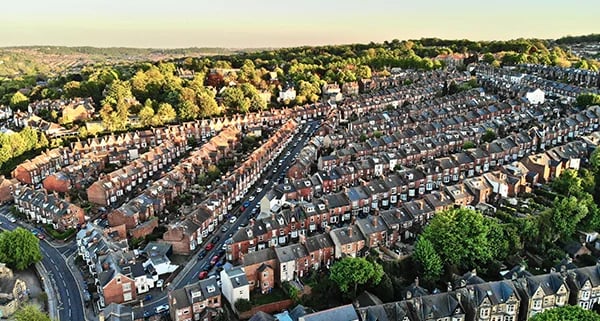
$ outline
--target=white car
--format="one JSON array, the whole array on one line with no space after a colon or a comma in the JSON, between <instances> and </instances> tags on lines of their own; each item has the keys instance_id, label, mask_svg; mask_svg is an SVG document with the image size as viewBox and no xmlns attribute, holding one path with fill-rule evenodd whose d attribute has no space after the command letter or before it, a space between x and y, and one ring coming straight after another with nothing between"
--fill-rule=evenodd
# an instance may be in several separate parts
<instances>
[{"instance_id":1,"label":"white car","mask_svg":"<svg viewBox=\"0 0 600 321\"><path fill-rule=\"evenodd\" d=\"M230 224L231 223L234 223L237 219L237 217L233 216L229 219Z\"/></svg>"},{"instance_id":2,"label":"white car","mask_svg":"<svg viewBox=\"0 0 600 321\"><path fill-rule=\"evenodd\" d=\"M255 200L255 197L254 196L250 196L248 200L251 202Z\"/></svg>"},{"instance_id":3,"label":"white car","mask_svg":"<svg viewBox=\"0 0 600 321\"><path fill-rule=\"evenodd\" d=\"M158 314L169 310L169 305L167 304L162 304L164 305L160 305L155 308L155 312Z\"/></svg>"},{"instance_id":4,"label":"white car","mask_svg":"<svg viewBox=\"0 0 600 321\"><path fill-rule=\"evenodd\" d=\"M159 279L156 284L156 287L159 288L163 286L164 282L164 281L163 279Z\"/></svg>"},{"instance_id":5,"label":"white car","mask_svg":"<svg viewBox=\"0 0 600 321\"><path fill-rule=\"evenodd\" d=\"M262 188L260 187L258 188L257 188L256 192L258 193L262 192Z\"/></svg>"}]
</instances>

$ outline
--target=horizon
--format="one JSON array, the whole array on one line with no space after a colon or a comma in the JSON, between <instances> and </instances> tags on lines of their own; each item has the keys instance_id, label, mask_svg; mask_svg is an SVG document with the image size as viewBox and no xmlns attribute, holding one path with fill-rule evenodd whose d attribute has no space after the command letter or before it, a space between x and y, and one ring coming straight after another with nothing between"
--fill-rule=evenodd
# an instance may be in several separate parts
<instances>
[{"instance_id":1,"label":"horizon","mask_svg":"<svg viewBox=\"0 0 600 321\"><path fill-rule=\"evenodd\" d=\"M360 0L348 0L342 4L309 0L291 5L273 0L252 1L232 0L226 3L186 0L180 0L165 6L163 2L155 0L106 0L101 5L70 0L56 0L51 2L32 0L25 2L10 2L0 14L0 47L56 46L109 48L170 49L201 48L256 49L349 44L428 38L453 39L467 39L475 41L507 40L520 38L555 39L565 36L596 33L600 31L595 15L600 9L600 2L589 0L582 0L575 4L561 7L538 0L527 1L507 0L501 5L485 5L473 0L458 0L453 2L417 3L404 4L385 0L373 0L368 3Z\"/></svg>"}]
</instances>

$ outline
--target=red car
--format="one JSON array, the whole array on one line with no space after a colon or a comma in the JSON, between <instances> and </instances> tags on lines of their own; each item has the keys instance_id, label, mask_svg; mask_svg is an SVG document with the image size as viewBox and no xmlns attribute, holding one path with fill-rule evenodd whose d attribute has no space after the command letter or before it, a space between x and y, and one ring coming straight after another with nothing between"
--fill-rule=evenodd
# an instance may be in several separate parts
<instances>
[{"instance_id":1,"label":"red car","mask_svg":"<svg viewBox=\"0 0 600 321\"><path fill-rule=\"evenodd\" d=\"M200 280L201 280L205 279L208 275L208 272L206 271L202 271L198 274L200 275L198 276Z\"/></svg>"},{"instance_id":2,"label":"red car","mask_svg":"<svg viewBox=\"0 0 600 321\"><path fill-rule=\"evenodd\" d=\"M219 261L219 257L220 256L217 255L213 256L210 262L211 266L213 266Z\"/></svg>"},{"instance_id":3,"label":"red car","mask_svg":"<svg viewBox=\"0 0 600 321\"><path fill-rule=\"evenodd\" d=\"M209 243L205 246L205 250L208 251L212 250L214 248L214 244L213 243Z\"/></svg>"}]
</instances>

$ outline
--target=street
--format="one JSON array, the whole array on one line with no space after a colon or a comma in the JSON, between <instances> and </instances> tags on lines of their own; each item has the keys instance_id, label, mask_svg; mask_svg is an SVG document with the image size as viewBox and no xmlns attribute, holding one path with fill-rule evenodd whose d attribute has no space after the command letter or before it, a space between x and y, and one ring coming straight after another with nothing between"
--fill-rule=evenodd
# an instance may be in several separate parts
<instances>
[{"instance_id":1,"label":"street","mask_svg":"<svg viewBox=\"0 0 600 321\"><path fill-rule=\"evenodd\" d=\"M74 241L61 247L55 248L44 240L40 240L40 248L43 257L41 263L49 274L45 276L49 278L54 287L57 295L56 297L59 320L85 320L84 311L84 307L80 289L65 259L76 251L76 246ZM13 230L20 227L30 230L32 228L23 224L17 224L21 222L10 223L5 216L8 212L8 206L1 206L0 213L4 214L0 216L1 228L8 230Z\"/></svg>"},{"instance_id":2,"label":"street","mask_svg":"<svg viewBox=\"0 0 600 321\"><path fill-rule=\"evenodd\" d=\"M255 196L254 200L250 202L249 206L241 213L233 224L229 224L229 229L225 232L221 232L220 228L215 229L214 235L207 239L212 240L216 234L220 236L220 240L214 244L213 249L207 252L203 259L197 260L196 254L192 254L187 265L180 273L181 273L169 287L172 289L180 288L184 286L198 281L198 275L202 271L202 267L215 255L219 252L231 234L235 233L240 225L247 225L251 216L251 212L260 202L262 198L268 191L273 186L279 183L279 178L281 174L286 172L296 155L300 152L321 122L319 120L310 121L305 125L301 125L298 134L293 137L289 144L276 159L273 160L273 166L278 165L279 160L283 160L281 166L278 166L277 170L274 174L271 168L266 168L262 175L252 187L241 203L251 195ZM154 298L151 302L144 302L144 311L153 311L158 305L167 304L167 290L163 296ZM258 187L264 187L260 193L253 193ZM239 213L238 206L232 209L231 213ZM269 179L269 185L263 186L263 180ZM301 139L295 147L294 142L299 136ZM198 246L198 250L203 249L204 244ZM287 156L285 155L287 151L292 152ZM310 129L305 133L306 128Z\"/></svg>"}]
</instances>

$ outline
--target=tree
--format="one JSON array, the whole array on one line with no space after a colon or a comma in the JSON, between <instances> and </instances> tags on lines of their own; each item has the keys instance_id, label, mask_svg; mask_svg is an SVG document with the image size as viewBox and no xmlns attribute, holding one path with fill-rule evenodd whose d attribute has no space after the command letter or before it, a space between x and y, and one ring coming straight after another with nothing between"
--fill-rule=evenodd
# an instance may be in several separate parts
<instances>
[{"instance_id":1,"label":"tree","mask_svg":"<svg viewBox=\"0 0 600 321\"><path fill-rule=\"evenodd\" d=\"M572 196L578 197L582 194L583 190L582 183L582 179L578 175L577 171L570 169L567 170L562 172L560 176L551 183L551 186L554 191L567 197Z\"/></svg>"},{"instance_id":2,"label":"tree","mask_svg":"<svg viewBox=\"0 0 600 321\"><path fill-rule=\"evenodd\" d=\"M176 116L176 113L173 107L168 103L160 103L158 107L155 117L157 117L159 120L161 124L169 123L175 120Z\"/></svg>"},{"instance_id":3,"label":"tree","mask_svg":"<svg viewBox=\"0 0 600 321\"><path fill-rule=\"evenodd\" d=\"M199 107L193 102L186 100L181 104L180 104L178 112L179 112L179 118L184 121L196 119L199 115L200 111Z\"/></svg>"},{"instance_id":4,"label":"tree","mask_svg":"<svg viewBox=\"0 0 600 321\"><path fill-rule=\"evenodd\" d=\"M470 269L481 263L489 262L493 257L489 242L489 228L488 223L480 212L464 208L460 208L439 212L430 222L425 228L420 238L424 238L430 241L442 261L450 265L465 269Z\"/></svg>"},{"instance_id":5,"label":"tree","mask_svg":"<svg viewBox=\"0 0 600 321\"><path fill-rule=\"evenodd\" d=\"M27 108L29 101L29 100L25 95L20 92L17 91L10 99L10 106L16 108L23 110Z\"/></svg>"},{"instance_id":6,"label":"tree","mask_svg":"<svg viewBox=\"0 0 600 321\"><path fill-rule=\"evenodd\" d=\"M348 294L351 289L353 290L352 297L356 297L356 292L359 285L363 285L369 282L375 285L379 284L384 273L381 265L376 262L370 262L364 258L359 257L357 258L347 257L335 263L331 268L330 273L330 279L336 283L342 292Z\"/></svg>"},{"instance_id":7,"label":"tree","mask_svg":"<svg viewBox=\"0 0 600 321\"><path fill-rule=\"evenodd\" d=\"M138 115L140 123L144 126L149 126L154 124L154 119L155 121L154 114L154 109L151 107L153 106L145 105L140 111Z\"/></svg>"},{"instance_id":8,"label":"tree","mask_svg":"<svg viewBox=\"0 0 600 321\"><path fill-rule=\"evenodd\" d=\"M585 107L592 105L595 105L600 104L600 95L591 93L584 93L579 95L576 99L576 103L574 103L578 106Z\"/></svg>"},{"instance_id":9,"label":"tree","mask_svg":"<svg viewBox=\"0 0 600 321\"><path fill-rule=\"evenodd\" d=\"M496 133L490 128L488 128L482 136L481 139L484 142L490 142L496 139Z\"/></svg>"},{"instance_id":10,"label":"tree","mask_svg":"<svg viewBox=\"0 0 600 321\"><path fill-rule=\"evenodd\" d=\"M18 270L23 270L42 259L39 243L39 240L30 232L20 227L12 231L6 231L0 234L0 262L4 262Z\"/></svg>"},{"instance_id":11,"label":"tree","mask_svg":"<svg viewBox=\"0 0 600 321\"><path fill-rule=\"evenodd\" d=\"M438 280L443 273L443 263L440 257L435 250L432 243L428 239L424 238L419 238L416 243L414 252L414 256L415 260L419 263L424 279L431 282Z\"/></svg>"},{"instance_id":12,"label":"tree","mask_svg":"<svg viewBox=\"0 0 600 321\"><path fill-rule=\"evenodd\" d=\"M586 310L578 306L565 305L565 306L548 309L542 312L535 315L528 320L533 321L596 321L600 321L600 315L595 312L590 310Z\"/></svg>"},{"instance_id":13,"label":"tree","mask_svg":"<svg viewBox=\"0 0 600 321\"><path fill-rule=\"evenodd\" d=\"M215 94L211 91L205 89L199 93L197 98L200 109L200 115L203 117L211 117L220 114L220 109L215 99Z\"/></svg>"},{"instance_id":14,"label":"tree","mask_svg":"<svg viewBox=\"0 0 600 321\"><path fill-rule=\"evenodd\" d=\"M355 74L358 79L368 79L372 77L372 72L370 67L366 65L361 65L359 66L358 66Z\"/></svg>"},{"instance_id":15,"label":"tree","mask_svg":"<svg viewBox=\"0 0 600 321\"><path fill-rule=\"evenodd\" d=\"M249 111L250 104L250 100L245 97L243 92L241 88L237 87L228 87L223 91L222 96L224 105L231 110L235 112L241 113L245 113Z\"/></svg>"},{"instance_id":16,"label":"tree","mask_svg":"<svg viewBox=\"0 0 600 321\"><path fill-rule=\"evenodd\" d=\"M566 239L570 237L575 233L577 224L583 219L585 218L589 211L585 203L580 202L575 196L560 198L559 196L555 199L552 207L544 212L541 219L543 230L542 235L546 236L548 241L555 242L560 239Z\"/></svg>"},{"instance_id":17,"label":"tree","mask_svg":"<svg viewBox=\"0 0 600 321\"><path fill-rule=\"evenodd\" d=\"M14 317L14 321L51 321L50 317L46 314L40 311L38 307L33 305L25 305L20 308L15 312Z\"/></svg>"}]
</instances>

